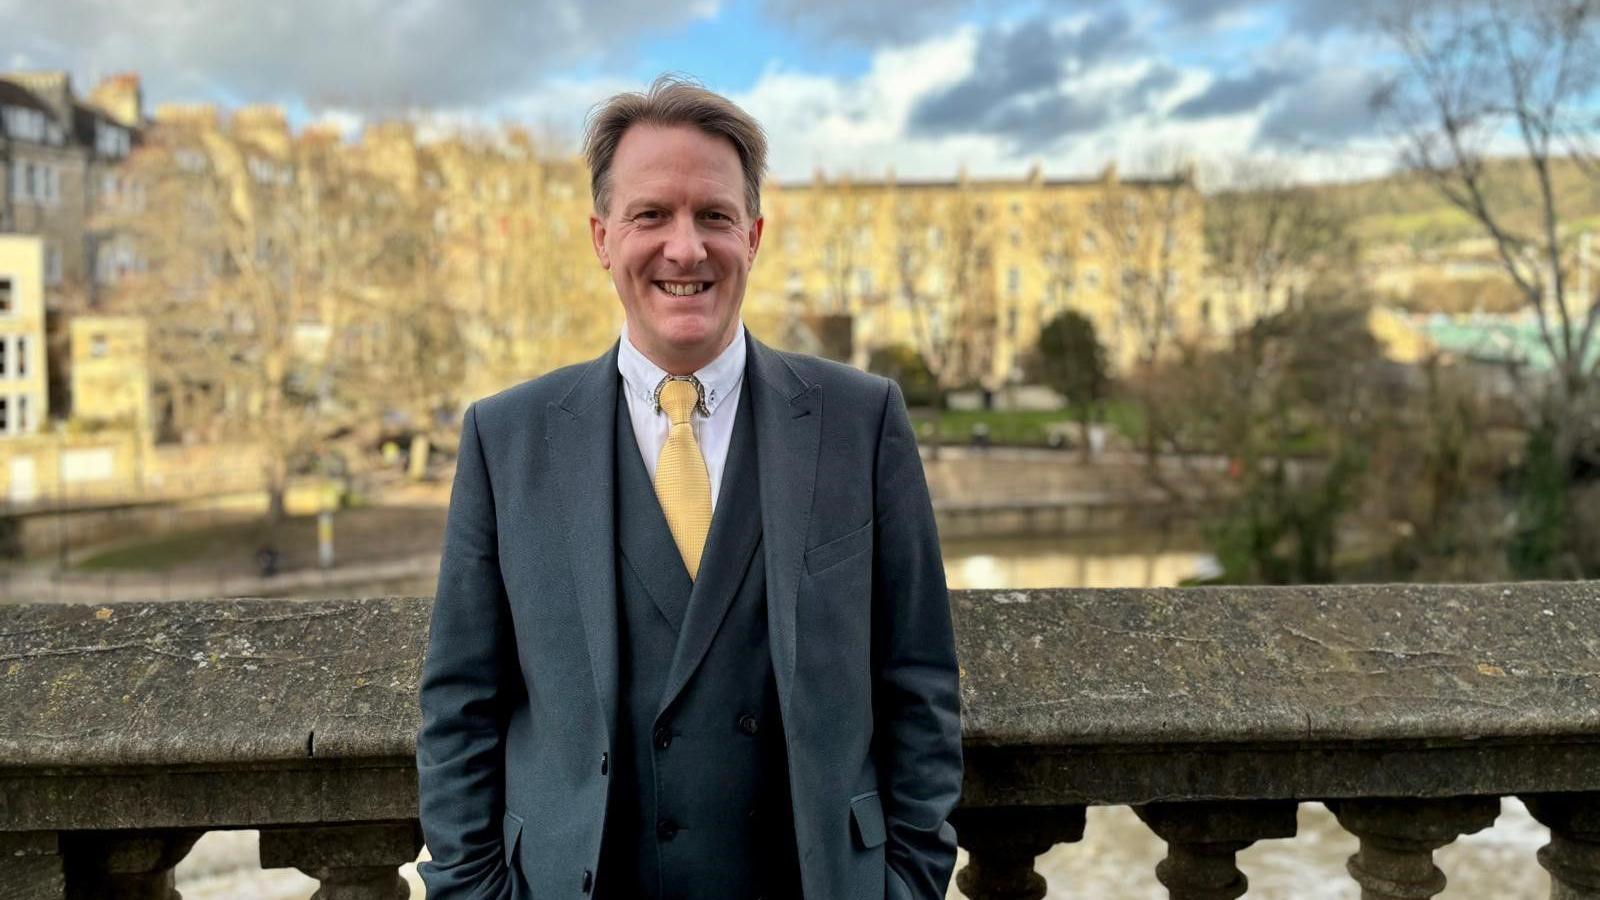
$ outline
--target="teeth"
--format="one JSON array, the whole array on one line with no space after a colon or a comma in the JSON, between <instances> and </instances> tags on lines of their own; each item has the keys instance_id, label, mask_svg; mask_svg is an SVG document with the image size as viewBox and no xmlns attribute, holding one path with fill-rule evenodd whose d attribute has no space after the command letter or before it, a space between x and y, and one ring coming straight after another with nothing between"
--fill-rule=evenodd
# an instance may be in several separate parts
<instances>
[{"instance_id":1,"label":"teeth","mask_svg":"<svg viewBox=\"0 0 1600 900\"><path fill-rule=\"evenodd\" d=\"M697 283L683 284L677 283L657 282L658 286L668 293L678 296L687 296L699 293L706 288L706 283Z\"/></svg>"}]
</instances>

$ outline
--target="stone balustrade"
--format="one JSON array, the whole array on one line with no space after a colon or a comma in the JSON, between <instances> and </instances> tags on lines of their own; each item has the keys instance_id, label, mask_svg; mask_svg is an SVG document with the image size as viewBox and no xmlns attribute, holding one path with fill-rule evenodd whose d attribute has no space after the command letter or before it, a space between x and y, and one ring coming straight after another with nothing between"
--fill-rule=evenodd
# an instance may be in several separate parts
<instances>
[{"instance_id":1,"label":"stone balustrade","mask_svg":"<svg viewBox=\"0 0 1600 900\"><path fill-rule=\"evenodd\" d=\"M1034 856L1083 836L1086 806L1129 805L1169 849L1156 874L1173 898L1234 898L1247 891L1234 854L1254 842L1292 836L1299 802L1323 801L1360 843L1347 867L1364 900L1432 898L1446 883L1432 853L1458 837L1491 826L1504 796L1518 796L1553 835L1538 855L1558 900L1600 897L1600 583L1475 586L1348 586L1266 589L967 591L953 594L963 685L966 780L956 825L970 858L957 883L974 900L1043 897ZM0 900L174 899L173 867L207 829L259 828L262 866L296 868L319 881L321 900L388 900L408 895L397 869L420 852L414 763L415 695L430 601L386 598L342 601L230 600L157 604L0 606Z\"/></svg>"}]
</instances>

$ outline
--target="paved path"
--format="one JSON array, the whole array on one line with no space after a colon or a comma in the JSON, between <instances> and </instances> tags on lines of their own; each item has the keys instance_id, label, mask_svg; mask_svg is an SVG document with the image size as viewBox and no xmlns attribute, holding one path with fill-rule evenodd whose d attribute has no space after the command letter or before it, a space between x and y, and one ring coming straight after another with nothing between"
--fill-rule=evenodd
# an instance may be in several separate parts
<instances>
[{"instance_id":1,"label":"paved path","mask_svg":"<svg viewBox=\"0 0 1600 900\"><path fill-rule=\"evenodd\" d=\"M211 575L165 575L131 572L60 574L48 565L18 568L0 572L0 602L78 602L83 603L195 599L223 597L276 596L316 591L325 593L328 589L434 577L438 571L440 555L433 553L399 559L342 565L326 570L311 568L283 572L270 577L219 573Z\"/></svg>"}]
</instances>

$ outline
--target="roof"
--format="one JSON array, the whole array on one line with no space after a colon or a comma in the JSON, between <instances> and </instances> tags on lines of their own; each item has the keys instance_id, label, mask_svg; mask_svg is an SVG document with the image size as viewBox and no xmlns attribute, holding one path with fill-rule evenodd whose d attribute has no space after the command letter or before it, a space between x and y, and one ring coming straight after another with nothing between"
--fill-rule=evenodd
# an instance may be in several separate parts
<instances>
[{"instance_id":1,"label":"roof","mask_svg":"<svg viewBox=\"0 0 1600 900\"><path fill-rule=\"evenodd\" d=\"M1468 318L1452 318L1440 315L1431 317L1421 326L1422 330L1439 349L1482 362L1526 365L1538 372L1550 372L1556 368L1553 358L1541 335L1537 321L1527 315L1509 316L1487 316ZM1600 357L1600 346L1591 341L1585 366L1592 366Z\"/></svg>"},{"instance_id":2,"label":"roof","mask_svg":"<svg viewBox=\"0 0 1600 900\"><path fill-rule=\"evenodd\" d=\"M33 109L51 115L51 109L30 90L15 82L0 77L0 105L18 106Z\"/></svg>"}]
</instances>

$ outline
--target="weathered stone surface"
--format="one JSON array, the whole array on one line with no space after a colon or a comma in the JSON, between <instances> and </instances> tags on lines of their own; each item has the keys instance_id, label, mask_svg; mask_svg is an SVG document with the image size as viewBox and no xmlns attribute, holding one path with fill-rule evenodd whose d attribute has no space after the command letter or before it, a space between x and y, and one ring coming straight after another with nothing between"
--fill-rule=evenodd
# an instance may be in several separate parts
<instances>
[{"instance_id":1,"label":"weathered stone surface","mask_svg":"<svg viewBox=\"0 0 1600 900\"><path fill-rule=\"evenodd\" d=\"M964 730L968 746L1046 747L1210 743L1264 743L1410 739L1472 741L1488 738L1568 737L1589 740L1600 732L1600 582L1460 586L1406 585L1120 590L964 591L952 595L963 678Z\"/></svg>"},{"instance_id":2,"label":"weathered stone surface","mask_svg":"<svg viewBox=\"0 0 1600 900\"><path fill-rule=\"evenodd\" d=\"M52 832L0 832L0 871L5 874L0 879L0 900L62 900L65 893L65 882L57 835Z\"/></svg>"},{"instance_id":3,"label":"weathered stone surface","mask_svg":"<svg viewBox=\"0 0 1600 900\"><path fill-rule=\"evenodd\" d=\"M309 602L258 599L134 604L0 606L0 768L46 766L229 764L297 759L412 756L419 717L416 694L430 605L425 599L379 599Z\"/></svg>"},{"instance_id":4,"label":"weathered stone surface","mask_svg":"<svg viewBox=\"0 0 1600 900\"><path fill-rule=\"evenodd\" d=\"M417 813L417 776L410 756L379 760L308 760L298 764L255 764L242 759L237 766L208 768L140 766L119 770L113 768L43 772L15 770L0 775L0 829L115 829L192 826L214 829L249 828L264 824L366 821L414 817Z\"/></svg>"}]
</instances>

